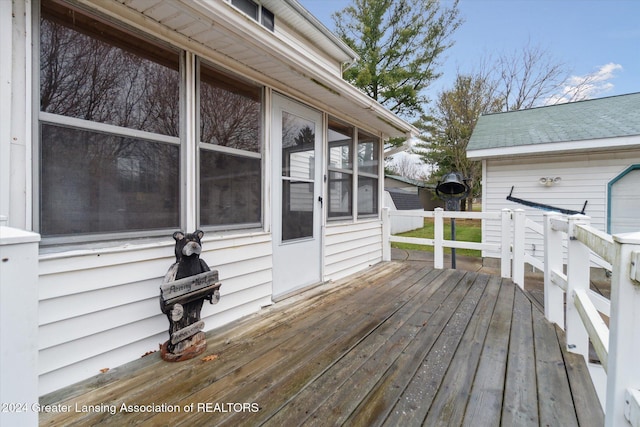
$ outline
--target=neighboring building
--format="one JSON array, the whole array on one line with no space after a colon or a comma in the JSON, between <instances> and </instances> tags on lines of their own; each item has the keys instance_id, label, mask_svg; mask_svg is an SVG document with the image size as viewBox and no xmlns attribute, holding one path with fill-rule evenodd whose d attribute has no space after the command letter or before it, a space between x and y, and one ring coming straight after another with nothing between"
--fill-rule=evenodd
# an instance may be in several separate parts
<instances>
[{"instance_id":1,"label":"neighboring building","mask_svg":"<svg viewBox=\"0 0 640 427\"><path fill-rule=\"evenodd\" d=\"M209 330L259 310L279 298L323 282L340 278L382 261L381 218L383 182L383 140L417 134L417 130L340 78L344 67L357 60L356 54L327 30L295 0L134 0L12 1L0 2L1 37L0 92L0 225L40 234L39 259L31 265L38 273L38 334L27 338L38 345L39 394L47 393L142 356L167 339L167 322L158 305L159 284L174 259L172 232L205 230L202 258L218 272L222 283L220 304L203 306L202 316ZM2 307L19 302L2 299Z\"/></svg>"},{"instance_id":2,"label":"neighboring building","mask_svg":"<svg viewBox=\"0 0 640 427\"><path fill-rule=\"evenodd\" d=\"M385 175L384 187L385 189L385 197L384 206L388 207L392 210L432 210L439 205L433 194L433 186L422 181L410 179L405 177L393 175ZM410 231L424 227L424 218L411 217L391 216L391 233L395 234Z\"/></svg>"},{"instance_id":3,"label":"neighboring building","mask_svg":"<svg viewBox=\"0 0 640 427\"><path fill-rule=\"evenodd\" d=\"M422 208L429 211L433 210L437 207L444 207L444 202L435 196L435 185L427 183L426 182L395 175L385 175L384 189L401 189L417 195L420 201Z\"/></svg>"},{"instance_id":4,"label":"neighboring building","mask_svg":"<svg viewBox=\"0 0 640 427\"><path fill-rule=\"evenodd\" d=\"M624 95L510 112L480 116L467 148L468 158L482 161L482 211L496 211L503 208L526 209L528 218L542 224L544 210L507 200L508 196L527 202L580 212L590 216L592 225L611 234L640 230L640 116L640 93ZM527 236L526 250L542 258L542 239L530 232ZM483 224L484 242L499 242L499 225Z\"/></svg>"}]
</instances>

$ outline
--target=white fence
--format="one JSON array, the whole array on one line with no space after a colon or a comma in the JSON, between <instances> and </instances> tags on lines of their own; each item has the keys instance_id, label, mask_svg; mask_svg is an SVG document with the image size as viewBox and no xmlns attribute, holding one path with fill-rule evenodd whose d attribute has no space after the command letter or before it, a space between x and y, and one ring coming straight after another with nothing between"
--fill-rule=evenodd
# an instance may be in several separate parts
<instances>
[{"instance_id":1,"label":"white fence","mask_svg":"<svg viewBox=\"0 0 640 427\"><path fill-rule=\"evenodd\" d=\"M519 287L524 288L524 272L526 262L544 272L544 303L545 317L565 330L568 350L582 355L589 362L589 340L595 349L606 375L606 385L598 391L600 396L605 396L605 425L609 427L629 425L640 427L640 232L611 236L590 226L588 217L581 215L568 216L555 213L546 213L544 227L527 219L523 210L478 213L474 212L445 212L441 208L431 212L395 212L383 211L383 260L391 260L390 242L400 242L434 246L434 267L440 269L444 267L443 256L445 247L484 250L501 253L501 276L511 278ZM490 221L501 221L501 244L495 244L444 240L444 222L446 218L480 219ZM434 219L434 239L394 236L389 233L390 215L414 215ZM589 289L591 264L604 267L612 272L610 301ZM544 236L544 263L525 252L525 232L528 228ZM564 271L565 248L567 253L566 275ZM609 317L609 327L604 321L602 315ZM598 381L594 377L594 385L598 388Z\"/></svg>"}]
</instances>

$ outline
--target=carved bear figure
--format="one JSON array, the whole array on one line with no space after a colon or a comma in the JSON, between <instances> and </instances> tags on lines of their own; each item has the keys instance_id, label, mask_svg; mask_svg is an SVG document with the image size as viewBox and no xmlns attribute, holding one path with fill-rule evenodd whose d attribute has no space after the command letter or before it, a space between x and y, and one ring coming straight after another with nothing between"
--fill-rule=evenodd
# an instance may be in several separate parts
<instances>
[{"instance_id":1,"label":"carved bear figure","mask_svg":"<svg viewBox=\"0 0 640 427\"><path fill-rule=\"evenodd\" d=\"M192 233L184 233L180 231L174 233L176 262L170 267L163 282L166 283L205 272L210 271L209 265L202 259L199 258L202 251L201 239L205 233L201 230L197 230ZM162 312L166 314L170 324L169 332L170 336L180 330L199 321L200 319L200 313L203 303L203 299L200 299L183 304L183 305L175 304L171 309L165 308L161 302ZM175 348L170 342L167 347L170 352Z\"/></svg>"},{"instance_id":2,"label":"carved bear figure","mask_svg":"<svg viewBox=\"0 0 640 427\"><path fill-rule=\"evenodd\" d=\"M192 233L185 234L180 231L174 233L173 237L176 242L175 247L175 252L177 267L175 279L176 280L202 273L210 270L207 264L200 256L202 249L201 242L204 232L200 230L197 230Z\"/></svg>"}]
</instances>

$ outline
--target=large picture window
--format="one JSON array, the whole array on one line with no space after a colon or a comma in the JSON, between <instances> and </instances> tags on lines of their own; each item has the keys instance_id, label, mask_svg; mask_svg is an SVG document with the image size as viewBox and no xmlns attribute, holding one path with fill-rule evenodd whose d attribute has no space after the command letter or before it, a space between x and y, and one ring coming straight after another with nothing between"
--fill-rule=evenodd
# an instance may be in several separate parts
<instances>
[{"instance_id":1,"label":"large picture window","mask_svg":"<svg viewBox=\"0 0 640 427\"><path fill-rule=\"evenodd\" d=\"M84 14L52 2L42 2L40 25L40 81L39 212L40 232L45 237L78 234L96 234L174 228L180 225L179 120L180 90L179 53L149 42Z\"/></svg>"},{"instance_id":2,"label":"large picture window","mask_svg":"<svg viewBox=\"0 0 640 427\"><path fill-rule=\"evenodd\" d=\"M260 225L262 217L262 92L260 87L240 80L212 67L202 64L200 68L200 213L200 224L225 228L243 226Z\"/></svg>"}]
</instances>

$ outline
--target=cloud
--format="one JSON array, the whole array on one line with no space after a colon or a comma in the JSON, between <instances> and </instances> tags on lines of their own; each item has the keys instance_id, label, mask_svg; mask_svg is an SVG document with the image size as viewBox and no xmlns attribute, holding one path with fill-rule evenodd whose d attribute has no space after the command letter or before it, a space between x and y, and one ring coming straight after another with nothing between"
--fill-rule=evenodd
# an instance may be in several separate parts
<instances>
[{"instance_id":1,"label":"cloud","mask_svg":"<svg viewBox=\"0 0 640 427\"><path fill-rule=\"evenodd\" d=\"M577 101L594 98L612 89L615 86L609 80L615 78L615 72L623 69L622 65L614 63L607 63L592 73L581 76L571 76L565 81L560 93L553 95L547 99L546 105L550 105Z\"/></svg>"}]
</instances>

